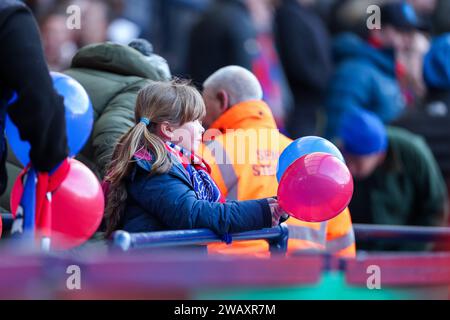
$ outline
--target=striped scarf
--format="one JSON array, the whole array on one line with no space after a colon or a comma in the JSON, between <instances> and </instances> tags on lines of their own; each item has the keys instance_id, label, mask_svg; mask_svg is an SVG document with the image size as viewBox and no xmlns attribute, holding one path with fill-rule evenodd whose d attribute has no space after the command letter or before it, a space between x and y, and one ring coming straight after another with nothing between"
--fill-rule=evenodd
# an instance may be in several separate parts
<instances>
[{"instance_id":1,"label":"striped scarf","mask_svg":"<svg viewBox=\"0 0 450 320\"><path fill-rule=\"evenodd\" d=\"M169 142L166 143L166 148L169 153L182 164L189 176L193 187L198 199L201 200L206 200L210 202L223 202L220 191L216 184L213 180L210 175L211 170L209 166L205 161L194 154L179 146ZM146 150L142 149L134 155L138 165L147 171L151 171L151 165L152 155Z\"/></svg>"}]
</instances>

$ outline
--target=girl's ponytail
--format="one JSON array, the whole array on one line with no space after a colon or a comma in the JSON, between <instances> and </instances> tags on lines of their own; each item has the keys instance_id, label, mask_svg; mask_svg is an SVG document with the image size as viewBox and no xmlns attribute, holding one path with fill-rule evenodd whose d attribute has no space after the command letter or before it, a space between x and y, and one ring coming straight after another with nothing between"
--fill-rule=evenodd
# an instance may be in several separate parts
<instances>
[{"instance_id":1,"label":"girl's ponytail","mask_svg":"<svg viewBox=\"0 0 450 320\"><path fill-rule=\"evenodd\" d=\"M106 237L109 237L119 224L126 204L127 194L124 179L130 172L133 166L134 159L133 158L136 153L143 148L150 150L155 159L152 168L151 174L161 174L167 172L170 168L171 163L163 142L158 136L150 132L144 122L140 122L130 129L119 141L115 149L112 157L112 161L105 179L109 186L109 191L107 195L107 204L105 209L106 231Z\"/></svg>"}]
</instances>

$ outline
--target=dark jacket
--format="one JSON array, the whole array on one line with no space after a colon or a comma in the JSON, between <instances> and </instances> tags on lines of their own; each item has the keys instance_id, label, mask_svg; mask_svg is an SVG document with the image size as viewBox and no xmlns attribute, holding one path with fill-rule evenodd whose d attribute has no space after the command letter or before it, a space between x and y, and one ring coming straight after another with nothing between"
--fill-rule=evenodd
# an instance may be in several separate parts
<instances>
[{"instance_id":1,"label":"dark jacket","mask_svg":"<svg viewBox=\"0 0 450 320\"><path fill-rule=\"evenodd\" d=\"M288 121L288 130L292 137L315 134L318 109L324 106L324 98L328 83L332 75L332 63L331 42L325 25L315 12L299 4L297 0L283 0L281 4L276 10L275 19L275 32L280 59L284 67L285 73L295 100L295 108Z\"/></svg>"},{"instance_id":2,"label":"dark jacket","mask_svg":"<svg viewBox=\"0 0 450 320\"><path fill-rule=\"evenodd\" d=\"M354 179L354 194L350 206L353 223L403 225L430 226L442 226L446 220L447 198L446 187L436 162L429 148L422 138L403 129L392 127L388 128L388 149L384 163L368 178L362 180ZM404 249L423 248L420 246L405 245L405 246L393 244L388 246L376 246L370 248L383 249Z\"/></svg>"},{"instance_id":3,"label":"dark jacket","mask_svg":"<svg viewBox=\"0 0 450 320\"><path fill-rule=\"evenodd\" d=\"M203 200L198 200L187 172L180 163L175 160L168 174L149 176L149 172L137 165L128 179L127 186L128 197L124 216L120 227L124 230L131 232L202 228L208 228L220 235L259 229L271 226L271 212L266 199L237 202L233 201L224 203L213 203Z\"/></svg>"},{"instance_id":4,"label":"dark jacket","mask_svg":"<svg viewBox=\"0 0 450 320\"><path fill-rule=\"evenodd\" d=\"M326 104L328 121L326 134L330 139L336 136L341 114L345 111L349 111L353 109L364 108L376 113L384 123L389 123L400 116L405 107L405 102L400 88L396 78L396 68L393 54L382 50L376 49L356 35L350 34L344 34L335 39L333 51L338 66L331 80Z\"/></svg>"},{"instance_id":5,"label":"dark jacket","mask_svg":"<svg viewBox=\"0 0 450 320\"><path fill-rule=\"evenodd\" d=\"M5 117L7 112L13 122L18 128L22 139L27 141L31 144L30 158L36 170L48 172L58 165L68 155L63 99L54 90L44 56L38 29L35 21L30 11L21 1L9 0L2 0L0 4L0 108L0 129L3 135ZM0 169L1 180L0 185L0 193L4 192L6 177L5 161L6 149L2 136L0 143L0 157L2 161ZM6 104L13 92L17 92L19 98L6 110Z\"/></svg>"},{"instance_id":6,"label":"dark jacket","mask_svg":"<svg viewBox=\"0 0 450 320\"><path fill-rule=\"evenodd\" d=\"M229 65L238 65L252 71L252 62L257 54L258 50L256 40L256 31L247 8L242 0L216 0L201 17L191 30L187 61L187 75L194 80L197 85L201 85L211 74L220 68Z\"/></svg>"},{"instance_id":7,"label":"dark jacket","mask_svg":"<svg viewBox=\"0 0 450 320\"><path fill-rule=\"evenodd\" d=\"M405 128L415 133L424 137L432 152L446 180L450 182L450 91L443 91L435 89L430 89L425 102L423 106L406 114L393 124L397 126Z\"/></svg>"},{"instance_id":8,"label":"dark jacket","mask_svg":"<svg viewBox=\"0 0 450 320\"><path fill-rule=\"evenodd\" d=\"M86 90L92 102L94 113L94 127L90 138L78 158L94 171L99 177L103 178L117 140L135 124L134 113L136 100L138 92L152 80L157 81L166 81L170 79L166 73L161 71L158 65L150 61L149 57L145 56L138 51L130 47L111 43L102 43L87 46L79 50L72 60L71 68L64 72L79 82Z\"/></svg>"}]
</instances>

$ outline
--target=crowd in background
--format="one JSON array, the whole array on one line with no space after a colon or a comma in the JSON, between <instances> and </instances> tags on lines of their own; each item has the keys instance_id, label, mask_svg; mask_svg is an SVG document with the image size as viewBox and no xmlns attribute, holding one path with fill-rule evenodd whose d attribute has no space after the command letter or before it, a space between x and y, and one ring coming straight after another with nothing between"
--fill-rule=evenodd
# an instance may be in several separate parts
<instances>
[{"instance_id":1,"label":"crowd in background","mask_svg":"<svg viewBox=\"0 0 450 320\"><path fill-rule=\"evenodd\" d=\"M322 110L326 93L339 58L336 54L333 38L344 32L351 32L365 38L369 37L367 7L373 4L381 4L390 0L357 1L313 0L282 1L278 0L135 0L131 1L111 0L73 0L69 1L36 0L27 2L33 9L39 22L48 63L51 70L58 71L67 69L75 52L87 44L110 41L126 44L134 38L141 37L151 41L155 51L167 60L174 75L192 79L198 84L219 67L230 64L240 65L252 70L263 84L265 96L275 115L278 125L292 136L325 133L326 114ZM425 32L415 32L397 54L397 59L403 63L404 75L399 79L407 106L413 108L425 95L425 87L421 73L422 59L429 46L429 37L450 31L450 24L447 19L450 6L446 0L409 0L426 25ZM81 7L81 29L72 31L66 27L67 8L73 4ZM249 40L241 48L240 40Z\"/></svg>"}]
</instances>

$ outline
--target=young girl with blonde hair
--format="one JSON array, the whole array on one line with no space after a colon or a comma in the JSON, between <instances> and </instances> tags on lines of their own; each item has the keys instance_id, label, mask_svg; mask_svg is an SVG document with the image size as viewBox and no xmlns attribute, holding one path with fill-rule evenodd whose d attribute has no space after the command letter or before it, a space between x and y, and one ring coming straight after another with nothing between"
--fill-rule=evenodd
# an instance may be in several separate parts
<instances>
[{"instance_id":1,"label":"young girl with blonde hair","mask_svg":"<svg viewBox=\"0 0 450 320\"><path fill-rule=\"evenodd\" d=\"M219 235L264 228L277 225L283 212L274 199L223 202L219 190L211 178L209 166L195 154L201 142L204 130L200 121L205 115L205 105L199 92L193 87L182 81L171 82L153 82L139 92L137 99L135 113L135 125L120 140L115 149L105 182L108 184L107 201L105 216L108 237L115 230L120 229L132 232L200 228L209 228Z\"/></svg>"}]
</instances>

